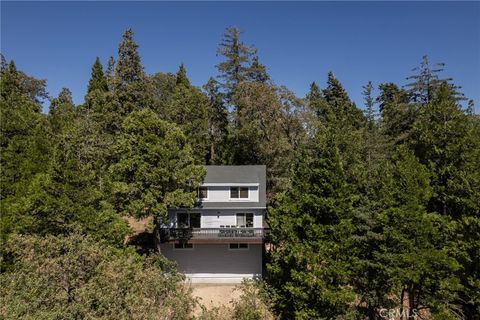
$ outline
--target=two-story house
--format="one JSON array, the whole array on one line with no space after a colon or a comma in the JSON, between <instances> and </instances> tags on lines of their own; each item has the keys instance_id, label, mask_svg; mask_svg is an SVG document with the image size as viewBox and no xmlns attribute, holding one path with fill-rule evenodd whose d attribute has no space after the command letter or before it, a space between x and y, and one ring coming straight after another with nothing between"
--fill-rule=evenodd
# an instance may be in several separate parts
<instances>
[{"instance_id":1,"label":"two-story house","mask_svg":"<svg viewBox=\"0 0 480 320\"><path fill-rule=\"evenodd\" d=\"M268 230L264 226L264 222L266 207L266 167L261 165L244 166L207 166L207 173L201 186L198 191L198 203L193 209L169 209L169 224L160 229L160 247L162 254L168 258L177 262L178 270L184 273L193 282L226 282L230 283L239 282L244 278L262 277L262 260L264 249L264 242Z\"/></svg>"}]
</instances>

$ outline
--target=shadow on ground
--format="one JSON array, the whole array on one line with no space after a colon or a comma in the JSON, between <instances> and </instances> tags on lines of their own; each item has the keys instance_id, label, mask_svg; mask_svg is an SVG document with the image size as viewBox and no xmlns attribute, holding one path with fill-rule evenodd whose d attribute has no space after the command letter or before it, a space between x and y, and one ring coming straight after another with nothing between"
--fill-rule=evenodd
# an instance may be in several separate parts
<instances>
[{"instance_id":1,"label":"shadow on ground","mask_svg":"<svg viewBox=\"0 0 480 320\"><path fill-rule=\"evenodd\" d=\"M153 232L144 231L130 236L126 242L126 245L133 246L135 247L137 252L140 254L145 254L154 250L155 248L154 236Z\"/></svg>"}]
</instances>

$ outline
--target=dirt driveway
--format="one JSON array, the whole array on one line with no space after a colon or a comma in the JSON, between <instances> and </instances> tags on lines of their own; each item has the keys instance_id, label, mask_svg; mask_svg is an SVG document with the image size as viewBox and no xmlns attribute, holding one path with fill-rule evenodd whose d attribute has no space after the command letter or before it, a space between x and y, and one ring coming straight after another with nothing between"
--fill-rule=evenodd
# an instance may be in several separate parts
<instances>
[{"instance_id":1,"label":"dirt driveway","mask_svg":"<svg viewBox=\"0 0 480 320\"><path fill-rule=\"evenodd\" d=\"M193 290L193 296L201 298L200 303L204 305L207 309L211 309L213 307L228 306L231 300L235 300L238 299L241 293L239 290L233 290L239 284L189 284Z\"/></svg>"}]
</instances>

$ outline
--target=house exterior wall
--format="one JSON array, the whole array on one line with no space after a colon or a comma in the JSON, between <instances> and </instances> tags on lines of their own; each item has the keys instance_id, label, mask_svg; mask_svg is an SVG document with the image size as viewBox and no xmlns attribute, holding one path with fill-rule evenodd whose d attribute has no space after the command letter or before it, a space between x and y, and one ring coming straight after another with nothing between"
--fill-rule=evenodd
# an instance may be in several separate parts
<instances>
[{"instance_id":1,"label":"house exterior wall","mask_svg":"<svg viewBox=\"0 0 480 320\"><path fill-rule=\"evenodd\" d=\"M208 198L200 200L206 204L211 202L232 203L259 202L259 197L258 186L248 186L249 192L249 197L242 199L230 199L230 186L207 186L208 190ZM231 183L232 188L236 184Z\"/></svg>"},{"instance_id":2,"label":"house exterior wall","mask_svg":"<svg viewBox=\"0 0 480 320\"><path fill-rule=\"evenodd\" d=\"M243 278L252 278L261 277L262 273L262 244L250 244L248 249L229 249L229 244L197 244L191 249L174 249L173 243L163 243L161 246L161 252L166 257L177 262L177 267L180 272L185 273L191 282L198 283L236 283L241 282Z\"/></svg>"},{"instance_id":3,"label":"house exterior wall","mask_svg":"<svg viewBox=\"0 0 480 320\"><path fill-rule=\"evenodd\" d=\"M177 219L177 213L182 212L196 212L201 213L201 228L218 228L223 225L236 225L236 213L254 213L254 228L263 228L263 218L265 210L261 209L254 209L242 208L240 209L188 209L190 210L182 209L173 209L169 210L169 227L174 228L178 226L176 225Z\"/></svg>"}]
</instances>

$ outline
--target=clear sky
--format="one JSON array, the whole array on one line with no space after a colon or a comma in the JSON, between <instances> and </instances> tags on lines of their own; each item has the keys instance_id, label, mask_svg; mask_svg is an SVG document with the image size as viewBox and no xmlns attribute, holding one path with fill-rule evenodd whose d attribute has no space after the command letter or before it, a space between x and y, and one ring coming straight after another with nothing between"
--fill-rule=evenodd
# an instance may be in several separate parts
<instances>
[{"instance_id":1,"label":"clear sky","mask_svg":"<svg viewBox=\"0 0 480 320\"><path fill-rule=\"evenodd\" d=\"M344 85L351 97L358 105L362 105L361 88L369 79L376 85L383 82L405 83L405 79L426 53L431 61L447 63L445 75L453 78L467 96L475 100L479 113L480 95L480 2L213 2L7 2L1 1L1 52L9 59L14 59L18 68L33 76L47 80L49 94L57 95L62 86L72 90L75 103L82 103L92 64L98 55L104 64L110 55L116 56L117 46L126 27L133 27L146 73L176 71L180 63L184 63L191 81L196 85L203 85L210 76L216 75L215 65L221 60L216 55L216 48L226 26L236 26L244 31L243 41L257 46L260 59L266 65L276 84L285 85L301 97L305 95L311 82L315 81L324 87L328 70L332 70Z\"/></svg>"}]
</instances>

